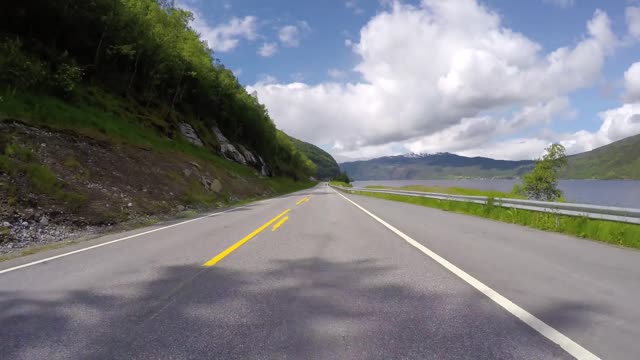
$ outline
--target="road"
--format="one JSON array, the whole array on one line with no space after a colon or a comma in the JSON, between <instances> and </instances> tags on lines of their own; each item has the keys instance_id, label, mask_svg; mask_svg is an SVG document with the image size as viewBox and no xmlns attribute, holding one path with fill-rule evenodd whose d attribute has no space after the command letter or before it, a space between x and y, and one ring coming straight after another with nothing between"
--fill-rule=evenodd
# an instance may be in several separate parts
<instances>
[{"instance_id":1,"label":"road","mask_svg":"<svg viewBox=\"0 0 640 360\"><path fill-rule=\"evenodd\" d=\"M315 188L182 223L178 221L106 237L0 264L0 359L397 359L566 359L577 358L640 359L640 252L517 226L412 205L338 193L322 184Z\"/></svg>"}]
</instances>

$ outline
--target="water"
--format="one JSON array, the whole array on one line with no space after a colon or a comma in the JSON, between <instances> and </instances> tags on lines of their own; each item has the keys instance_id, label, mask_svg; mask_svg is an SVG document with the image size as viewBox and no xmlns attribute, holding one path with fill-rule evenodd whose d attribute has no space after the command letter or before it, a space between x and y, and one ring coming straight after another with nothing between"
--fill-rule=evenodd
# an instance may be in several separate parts
<instances>
[{"instance_id":1,"label":"water","mask_svg":"<svg viewBox=\"0 0 640 360\"><path fill-rule=\"evenodd\" d=\"M640 181L624 180L561 180L559 186L568 202L608 206L614 206L634 208L640 208ZM372 185L397 186L416 185L469 188L483 190L492 190L504 192L510 192L512 187L519 180L484 180L465 179L461 180L392 180L370 181L354 181L352 186L361 187Z\"/></svg>"}]
</instances>

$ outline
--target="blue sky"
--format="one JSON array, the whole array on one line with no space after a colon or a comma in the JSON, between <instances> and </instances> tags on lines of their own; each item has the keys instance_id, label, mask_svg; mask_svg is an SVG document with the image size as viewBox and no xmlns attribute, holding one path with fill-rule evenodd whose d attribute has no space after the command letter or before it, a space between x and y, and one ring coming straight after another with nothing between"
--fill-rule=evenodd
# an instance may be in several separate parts
<instances>
[{"instance_id":1,"label":"blue sky","mask_svg":"<svg viewBox=\"0 0 640 360\"><path fill-rule=\"evenodd\" d=\"M385 0L271 1L249 0L181 0L176 4L194 12L192 26L214 50L215 55L265 104L278 127L295 136L323 147L340 160L346 160L412 152L449 152L509 159L537 157L550 142L562 142L570 153L585 151L640 132L640 63L635 71L631 66L640 60L640 8L636 1L528 0L449 0L399 1Z\"/></svg>"}]
</instances>

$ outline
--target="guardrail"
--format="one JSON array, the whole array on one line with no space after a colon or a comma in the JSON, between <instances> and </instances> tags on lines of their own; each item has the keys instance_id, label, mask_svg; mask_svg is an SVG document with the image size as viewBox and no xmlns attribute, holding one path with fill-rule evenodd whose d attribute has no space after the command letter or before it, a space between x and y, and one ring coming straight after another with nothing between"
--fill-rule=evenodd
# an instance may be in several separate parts
<instances>
[{"instance_id":1,"label":"guardrail","mask_svg":"<svg viewBox=\"0 0 640 360\"><path fill-rule=\"evenodd\" d=\"M640 209L591 205L587 204L566 203L516 199L504 198L493 198L494 206L497 206L564 215L612 221L625 223L640 224ZM330 185L334 188L347 192L357 191L362 192L380 193L420 197L444 200L476 203L481 204L487 204L489 197L479 196L474 196L454 195L438 193L382 189L358 188L347 188Z\"/></svg>"}]
</instances>

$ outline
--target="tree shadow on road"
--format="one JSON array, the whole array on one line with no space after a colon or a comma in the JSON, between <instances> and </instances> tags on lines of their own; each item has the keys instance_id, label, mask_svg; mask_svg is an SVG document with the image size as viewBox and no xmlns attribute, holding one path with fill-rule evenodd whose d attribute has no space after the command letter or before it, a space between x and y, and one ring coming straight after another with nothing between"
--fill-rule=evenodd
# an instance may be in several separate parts
<instances>
[{"instance_id":1,"label":"tree shadow on road","mask_svg":"<svg viewBox=\"0 0 640 360\"><path fill-rule=\"evenodd\" d=\"M71 291L47 295L47 300L38 299L44 294L36 292L0 292L0 353L4 359L39 358L88 358L221 359L286 358L299 359L318 358L365 359L412 358L455 359L504 358L565 358L566 354L466 284L459 292L441 284L411 284L404 280L402 271L368 259L352 262L335 262L317 258L273 262L261 271L238 270L224 267L175 266L165 268L158 277L152 280L103 288L97 283L92 291ZM563 304L545 311L547 316L557 315L564 327L581 327L591 309L585 304Z\"/></svg>"}]
</instances>

